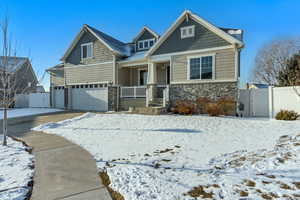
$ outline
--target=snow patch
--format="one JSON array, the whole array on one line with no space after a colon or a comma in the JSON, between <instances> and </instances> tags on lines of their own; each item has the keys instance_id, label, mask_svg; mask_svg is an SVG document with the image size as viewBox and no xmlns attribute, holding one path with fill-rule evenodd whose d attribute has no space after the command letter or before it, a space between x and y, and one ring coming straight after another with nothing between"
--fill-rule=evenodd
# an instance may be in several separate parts
<instances>
[{"instance_id":1,"label":"snow patch","mask_svg":"<svg viewBox=\"0 0 300 200\"><path fill-rule=\"evenodd\" d=\"M21 142L18 142L8 137L8 146L0 146L0 200L21 200L25 199L27 192L28 194L29 188L27 185L31 180L33 176L33 171L30 167L33 163L34 159L33 155L30 154L26 151L28 147L24 146ZM4 136L0 136L1 142Z\"/></svg>"}]
</instances>

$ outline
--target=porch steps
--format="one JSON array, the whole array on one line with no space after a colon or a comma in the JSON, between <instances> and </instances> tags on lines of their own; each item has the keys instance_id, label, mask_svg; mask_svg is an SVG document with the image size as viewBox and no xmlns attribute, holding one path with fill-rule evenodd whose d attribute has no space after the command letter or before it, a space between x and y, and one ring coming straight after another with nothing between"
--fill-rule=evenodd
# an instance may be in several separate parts
<instances>
[{"instance_id":1,"label":"porch steps","mask_svg":"<svg viewBox=\"0 0 300 200\"><path fill-rule=\"evenodd\" d=\"M154 115L158 115L166 113L166 108L165 108L161 106L159 107L133 107L131 111L131 113L135 114L139 114Z\"/></svg>"},{"instance_id":2,"label":"porch steps","mask_svg":"<svg viewBox=\"0 0 300 200\"><path fill-rule=\"evenodd\" d=\"M149 106L152 107L162 107L163 105L163 98L155 98L153 101L149 102Z\"/></svg>"}]
</instances>

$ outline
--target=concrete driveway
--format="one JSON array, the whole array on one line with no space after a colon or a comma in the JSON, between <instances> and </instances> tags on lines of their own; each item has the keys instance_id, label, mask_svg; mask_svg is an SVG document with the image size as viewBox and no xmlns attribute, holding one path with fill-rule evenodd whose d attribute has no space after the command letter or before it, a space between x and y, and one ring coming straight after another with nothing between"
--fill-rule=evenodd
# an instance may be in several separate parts
<instances>
[{"instance_id":1,"label":"concrete driveway","mask_svg":"<svg viewBox=\"0 0 300 200\"><path fill-rule=\"evenodd\" d=\"M47 114L36 116L30 116L10 119L8 125L9 135L17 137L26 142L29 146L33 147L33 151L36 160L35 165L35 171L33 192L31 198L33 200L112 200L106 189L103 185L98 175L95 161L89 153L77 145L59 136L47 134L40 132L31 131L30 129L38 125L49 122L55 122L75 117L84 114L79 112L62 112L60 113Z\"/></svg>"}]
</instances>

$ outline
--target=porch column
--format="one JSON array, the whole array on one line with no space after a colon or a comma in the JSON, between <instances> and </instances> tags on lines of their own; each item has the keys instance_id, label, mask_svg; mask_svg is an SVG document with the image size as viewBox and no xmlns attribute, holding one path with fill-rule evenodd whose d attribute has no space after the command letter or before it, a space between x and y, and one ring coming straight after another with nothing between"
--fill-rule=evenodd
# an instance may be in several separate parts
<instances>
[{"instance_id":1,"label":"porch column","mask_svg":"<svg viewBox=\"0 0 300 200\"><path fill-rule=\"evenodd\" d=\"M148 78L147 91L146 102L147 106L149 106L156 96L156 92L157 76L157 68L156 64L152 62L148 62Z\"/></svg>"},{"instance_id":2,"label":"porch column","mask_svg":"<svg viewBox=\"0 0 300 200\"><path fill-rule=\"evenodd\" d=\"M148 84L152 85L150 84L156 84L157 82L157 71L156 67L157 68L155 63L151 62L149 62L148 65L148 79L149 77Z\"/></svg>"}]
</instances>

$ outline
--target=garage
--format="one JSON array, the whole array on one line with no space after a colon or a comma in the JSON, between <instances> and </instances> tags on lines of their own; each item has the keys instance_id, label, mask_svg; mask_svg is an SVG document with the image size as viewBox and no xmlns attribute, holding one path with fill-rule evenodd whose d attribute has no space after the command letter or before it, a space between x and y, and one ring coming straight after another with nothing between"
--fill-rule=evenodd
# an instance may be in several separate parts
<instances>
[{"instance_id":1,"label":"garage","mask_svg":"<svg viewBox=\"0 0 300 200\"><path fill-rule=\"evenodd\" d=\"M72 86L71 95L72 100L71 98L72 108L74 110L81 110L100 111L107 111L108 109L108 91L107 87L102 87L99 85L75 85L77 86Z\"/></svg>"},{"instance_id":2,"label":"garage","mask_svg":"<svg viewBox=\"0 0 300 200\"><path fill-rule=\"evenodd\" d=\"M64 107L65 102L64 95L64 87L62 86L56 86L58 87L54 87L53 94L53 107L56 108L64 109L65 105Z\"/></svg>"}]
</instances>

